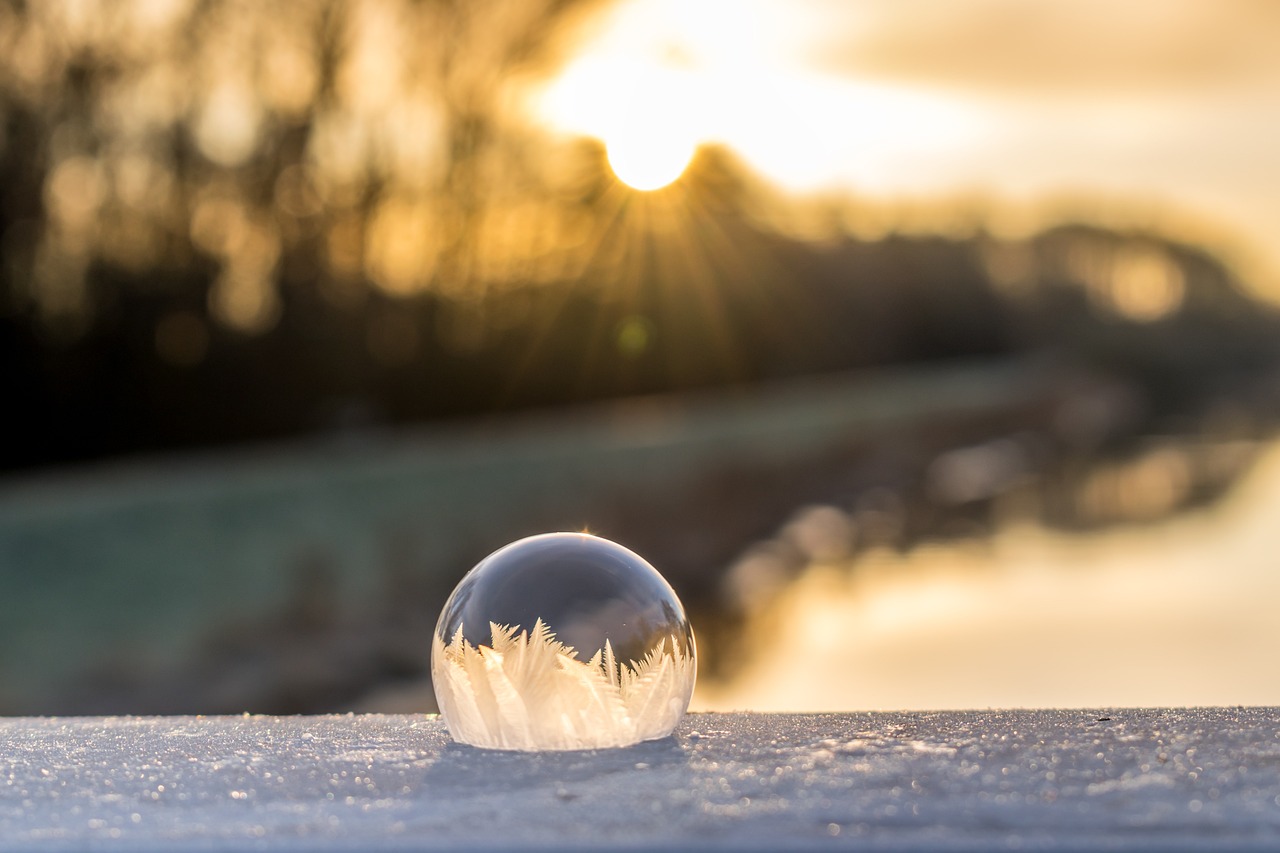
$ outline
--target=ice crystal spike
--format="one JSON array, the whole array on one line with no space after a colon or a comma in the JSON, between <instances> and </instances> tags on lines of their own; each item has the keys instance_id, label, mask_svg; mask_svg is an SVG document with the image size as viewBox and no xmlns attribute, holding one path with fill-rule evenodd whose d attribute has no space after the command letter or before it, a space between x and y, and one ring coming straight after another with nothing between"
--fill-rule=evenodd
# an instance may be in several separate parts
<instances>
[{"instance_id":1,"label":"ice crystal spike","mask_svg":"<svg viewBox=\"0 0 1280 853\"><path fill-rule=\"evenodd\" d=\"M619 747L670 735L686 711L696 677L696 650L692 631L676 593L650 564L621 545L588 534L554 533L521 539L491 554L464 577L447 601L436 628L432 651L432 680L440 710L454 740L480 747L532 751Z\"/></svg>"}]
</instances>

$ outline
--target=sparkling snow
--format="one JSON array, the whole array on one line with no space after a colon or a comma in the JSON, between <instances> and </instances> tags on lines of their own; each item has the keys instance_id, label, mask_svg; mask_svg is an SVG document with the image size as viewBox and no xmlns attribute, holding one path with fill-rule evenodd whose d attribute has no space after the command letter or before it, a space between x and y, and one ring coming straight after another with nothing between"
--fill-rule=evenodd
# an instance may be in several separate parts
<instances>
[{"instance_id":1,"label":"sparkling snow","mask_svg":"<svg viewBox=\"0 0 1280 853\"><path fill-rule=\"evenodd\" d=\"M790 715L697 714L686 717L674 737L622 749L553 753L492 752L451 743L438 717L400 716L0 719L0 848L6 851L109 850L298 850L580 848L709 849L842 847L899 850L1022 849L1086 850L1269 849L1280 847L1280 708Z\"/></svg>"}]
</instances>

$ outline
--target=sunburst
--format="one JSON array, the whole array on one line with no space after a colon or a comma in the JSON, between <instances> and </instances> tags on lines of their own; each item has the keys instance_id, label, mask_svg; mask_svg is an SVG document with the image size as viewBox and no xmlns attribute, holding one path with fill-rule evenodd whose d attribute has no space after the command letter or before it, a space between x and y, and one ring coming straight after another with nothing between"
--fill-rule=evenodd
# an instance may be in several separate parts
<instances>
[{"instance_id":1,"label":"sunburst","mask_svg":"<svg viewBox=\"0 0 1280 853\"><path fill-rule=\"evenodd\" d=\"M565 366L555 381L576 398L639 394L740 383L757 379L761 326L771 341L805 335L805 293L775 285L793 275L755 220L739 214L729 199L738 191L736 165L723 149L703 148L679 181L653 192L639 192L612 178L590 202L591 223L582 242L564 257L562 286L545 296L539 325L513 354L497 392L499 402L522 398L529 383L544 381L538 374L552 358ZM583 161L584 172L597 176L609 166L602 146L594 159ZM640 347L622 332L637 325L645 331Z\"/></svg>"}]
</instances>

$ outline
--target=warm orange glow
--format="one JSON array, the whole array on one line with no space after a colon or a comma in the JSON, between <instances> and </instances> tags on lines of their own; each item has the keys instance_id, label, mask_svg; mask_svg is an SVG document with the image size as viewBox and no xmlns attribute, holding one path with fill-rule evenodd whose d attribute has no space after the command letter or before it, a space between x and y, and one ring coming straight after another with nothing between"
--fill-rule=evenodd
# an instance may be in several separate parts
<instances>
[{"instance_id":1,"label":"warm orange glow","mask_svg":"<svg viewBox=\"0 0 1280 853\"><path fill-rule=\"evenodd\" d=\"M1091 199L1087 213L1213 245L1260 282L1275 268L1277 254L1268 248L1278 223L1274 205L1276 171L1269 156L1280 126L1266 117L1280 66L1266 39L1276 23L1272 7L1241 3L1203 4L1188 0L1137 0L1121 8L1097 0L1044 2L1013 23L999 0L953 5L931 0L915 7L884 0L859 4L782 3L777 0L622 0L551 83L533 113L553 129L603 139L624 182L637 158L660 158L650 132L727 145L758 173L791 191L850 191L866 210L874 203L888 210L892 228L945 230L969 198L980 198L1007 233L1026 233L1062 219L1061 199ZM1150 264L1118 283L1115 309L1125 316L1158 319L1179 308L1178 284ZM632 96L637 89L654 94L664 108L652 114ZM636 178L634 185L651 185L670 178ZM1160 157L1150 156L1155 139L1163 140ZM652 167L664 177L679 169Z\"/></svg>"},{"instance_id":2,"label":"warm orange glow","mask_svg":"<svg viewBox=\"0 0 1280 853\"><path fill-rule=\"evenodd\" d=\"M1260 676L1254 649L1274 648L1280 637L1273 611L1280 583L1273 569L1273 512L1280 495L1280 446L1274 446L1225 502L1195 515L1081 535L1015 524L986 540L921 546L905 554L875 548L857 559L856 568L817 561L792 583L776 583L765 566L738 568L745 593L759 595L769 614L752 623L750 665L726 685L701 684L695 710L823 711L838 708L899 709L1274 704L1280 697L1275 681ZM1162 448L1126 468L1106 471L1085 487L1084 500L1103 501L1129 519L1152 518L1186 485L1186 459L1174 448Z\"/></svg>"},{"instance_id":3,"label":"warm orange glow","mask_svg":"<svg viewBox=\"0 0 1280 853\"><path fill-rule=\"evenodd\" d=\"M605 142L616 174L634 188L651 189L676 179L699 142L726 143L762 174L790 190L808 190L840 183L891 193L929 183L941 162L978 140L984 119L978 106L917 87L830 75L800 62L789 51L802 37L795 31L806 16L786 15L782 4L762 2L632 2L619 4L599 34L544 90L533 112L560 131L597 137Z\"/></svg>"},{"instance_id":4,"label":"warm orange glow","mask_svg":"<svg viewBox=\"0 0 1280 853\"><path fill-rule=\"evenodd\" d=\"M697 106L697 79L684 72L656 63L604 57L588 57L570 67L544 95L542 108L558 126L570 132L595 136L605 143L611 168L619 179L636 190L654 190L672 183L685 171L703 134L700 130Z\"/></svg>"}]
</instances>

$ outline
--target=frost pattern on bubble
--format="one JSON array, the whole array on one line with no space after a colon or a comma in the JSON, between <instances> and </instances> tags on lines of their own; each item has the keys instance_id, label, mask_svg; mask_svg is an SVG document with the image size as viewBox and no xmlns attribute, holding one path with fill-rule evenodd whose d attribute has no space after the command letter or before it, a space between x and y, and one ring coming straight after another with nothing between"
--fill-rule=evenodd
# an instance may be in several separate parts
<instances>
[{"instance_id":1,"label":"frost pattern on bubble","mask_svg":"<svg viewBox=\"0 0 1280 853\"><path fill-rule=\"evenodd\" d=\"M687 709L696 679L696 647L691 627L674 590L650 564L621 545L586 533L558 533L527 537L496 551L467 573L445 604L432 641L432 679L440 710L454 740L480 747L534 751L619 747L670 735Z\"/></svg>"},{"instance_id":2,"label":"frost pattern on bubble","mask_svg":"<svg viewBox=\"0 0 1280 853\"><path fill-rule=\"evenodd\" d=\"M677 637L666 638L641 661L617 662L610 642L583 663L575 650L557 641L540 619L530 633L490 622L491 646L472 646L458 630L447 647L435 636L433 676L444 716L455 740L481 747L520 750L575 749L618 747L669 735L683 716L695 681L695 661L684 653Z\"/></svg>"}]
</instances>

